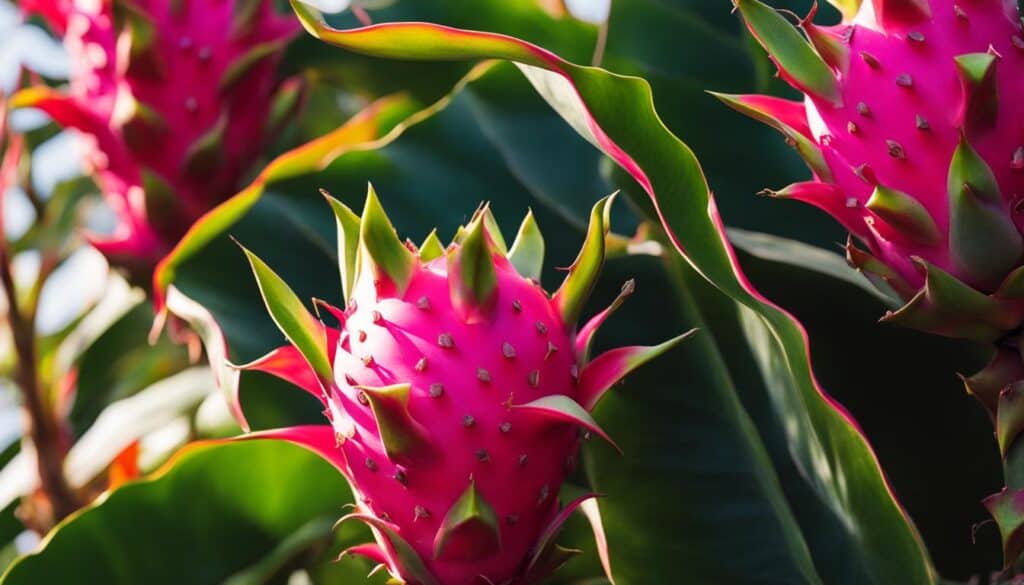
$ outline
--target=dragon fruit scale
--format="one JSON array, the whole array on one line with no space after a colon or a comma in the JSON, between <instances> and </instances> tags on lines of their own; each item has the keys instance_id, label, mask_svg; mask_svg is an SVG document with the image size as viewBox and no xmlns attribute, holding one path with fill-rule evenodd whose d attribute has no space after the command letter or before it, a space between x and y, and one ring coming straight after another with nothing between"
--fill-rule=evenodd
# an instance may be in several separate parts
<instances>
[{"instance_id":1,"label":"dragon fruit scale","mask_svg":"<svg viewBox=\"0 0 1024 585\"><path fill-rule=\"evenodd\" d=\"M735 0L736 6L787 82L804 93L803 103L759 95L718 95L730 106L779 129L807 162L815 179L766 193L808 202L833 215L853 236L847 247L849 261L880 286L908 303L885 318L934 333L992 342L1024 321L1021 268L1024 252L1024 100L1024 35L1016 2L1009 0L867 0L851 3L843 23L828 27L813 24L814 11L798 25L803 35L779 13L757 0ZM854 245L854 238L868 249Z\"/></svg>"},{"instance_id":2,"label":"dragon fruit scale","mask_svg":"<svg viewBox=\"0 0 1024 585\"><path fill-rule=\"evenodd\" d=\"M446 249L433 231L420 246L400 242L371 187L361 218L335 199L328 198L338 220L342 283L347 302L343 310L317 300L318 308L338 321L338 329L321 324L268 266L246 250L270 314L292 344L242 367L272 373L294 383L322 400L329 423L248 434L298 442L332 462L350 482L357 499L355 510L340 521L358 520L370 525L377 543L359 545L342 553L367 556L404 583L447 585L533 583L565 562L575 552L556 546L553 538L568 515L592 493L559 507L559 492L564 480L575 468L581 438L593 433L611 441L588 412L622 376L677 344L684 335L654 347L623 347L589 360L590 343L595 331L634 289L630 280L615 303L576 332L576 321L603 264L609 199L595 205L584 246L558 291L548 296L538 283L545 245L532 214L526 217L511 248L507 248L488 206L481 207Z\"/></svg>"},{"instance_id":3,"label":"dragon fruit scale","mask_svg":"<svg viewBox=\"0 0 1024 585\"><path fill-rule=\"evenodd\" d=\"M73 63L69 90L63 94L44 86L30 88L13 97L14 105L39 107L63 126L76 129L87 139L86 163L118 221L112 235L92 238L96 247L142 282L148 281L148 271L171 248L198 217L236 192L245 170L258 157L269 133L275 130L297 104L300 88L296 81L280 83L275 74L285 45L299 30L294 20L275 13L271 0L21 0L24 11L40 14L62 38Z\"/></svg>"}]
</instances>

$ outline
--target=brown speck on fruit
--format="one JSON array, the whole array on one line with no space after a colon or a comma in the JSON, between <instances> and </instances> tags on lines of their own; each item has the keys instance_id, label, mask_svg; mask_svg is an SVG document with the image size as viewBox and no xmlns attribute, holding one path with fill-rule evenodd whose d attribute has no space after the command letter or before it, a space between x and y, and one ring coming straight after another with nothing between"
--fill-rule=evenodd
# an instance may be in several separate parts
<instances>
[{"instance_id":1,"label":"brown speck on fruit","mask_svg":"<svg viewBox=\"0 0 1024 585\"><path fill-rule=\"evenodd\" d=\"M505 358L510 359L515 358L517 354L515 348L508 342L504 342L502 346L502 353Z\"/></svg>"},{"instance_id":2,"label":"brown speck on fruit","mask_svg":"<svg viewBox=\"0 0 1024 585\"><path fill-rule=\"evenodd\" d=\"M518 465L521 467L525 467L528 463L528 455L526 454L521 454L518 458Z\"/></svg>"},{"instance_id":3,"label":"brown speck on fruit","mask_svg":"<svg viewBox=\"0 0 1024 585\"><path fill-rule=\"evenodd\" d=\"M545 352L544 360L547 360L550 356L558 351L557 347L554 343L549 340L547 344L546 354Z\"/></svg>"},{"instance_id":4,"label":"brown speck on fruit","mask_svg":"<svg viewBox=\"0 0 1024 585\"><path fill-rule=\"evenodd\" d=\"M517 299L516 299L512 301L512 306L515 312L519 312L523 309L522 308L521 302Z\"/></svg>"},{"instance_id":5,"label":"brown speck on fruit","mask_svg":"<svg viewBox=\"0 0 1024 585\"><path fill-rule=\"evenodd\" d=\"M873 169L868 164L864 163L854 168L854 173L860 178L864 181L871 184L875 184L875 177Z\"/></svg>"},{"instance_id":6,"label":"brown speck on fruit","mask_svg":"<svg viewBox=\"0 0 1024 585\"><path fill-rule=\"evenodd\" d=\"M478 380L484 383L491 383L491 376L489 372L485 369L478 366L476 375Z\"/></svg>"},{"instance_id":7,"label":"brown speck on fruit","mask_svg":"<svg viewBox=\"0 0 1024 585\"><path fill-rule=\"evenodd\" d=\"M475 457L478 461L485 462L489 461L489 454L485 449L481 448L475 451Z\"/></svg>"},{"instance_id":8,"label":"brown speck on fruit","mask_svg":"<svg viewBox=\"0 0 1024 585\"><path fill-rule=\"evenodd\" d=\"M472 428L475 424L475 418L471 415L467 414L463 416L462 423L465 428Z\"/></svg>"},{"instance_id":9,"label":"brown speck on fruit","mask_svg":"<svg viewBox=\"0 0 1024 585\"><path fill-rule=\"evenodd\" d=\"M540 505L544 503L547 499L549 495L550 489L548 485L544 484L540 489L537 504Z\"/></svg>"},{"instance_id":10,"label":"brown speck on fruit","mask_svg":"<svg viewBox=\"0 0 1024 585\"><path fill-rule=\"evenodd\" d=\"M418 372L424 372L427 366L427 361L426 357L421 357L417 362L413 368Z\"/></svg>"},{"instance_id":11,"label":"brown speck on fruit","mask_svg":"<svg viewBox=\"0 0 1024 585\"><path fill-rule=\"evenodd\" d=\"M919 114L917 114L915 118L915 124L917 129L920 130L925 131L930 129L930 125L925 117Z\"/></svg>"},{"instance_id":12,"label":"brown speck on fruit","mask_svg":"<svg viewBox=\"0 0 1024 585\"><path fill-rule=\"evenodd\" d=\"M863 60L869 67L873 69L877 69L880 67L880 63L876 57L866 51L861 51L860 55Z\"/></svg>"},{"instance_id":13,"label":"brown speck on fruit","mask_svg":"<svg viewBox=\"0 0 1024 585\"><path fill-rule=\"evenodd\" d=\"M1017 170L1024 169L1024 146L1019 146L1014 152L1011 161L1011 165L1012 169Z\"/></svg>"},{"instance_id":14,"label":"brown speck on fruit","mask_svg":"<svg viewBox=\"0 0 1024 585\"><path fill-rule=\"evenodd\" d=\"M956 16L960 19L965 21L968 20L968 16L966 12L958 4L954 4L953 8Z\"/></svg>"},{"instance_id":15,"label":"brown speck on fruit","mask_svg":"<svg viewBox=\"0 0 1024 585\"><path fill-rule=\"evenodd\" d=\"M905 159L906 155L904 149L900 143L894 140L888 139L886 141L888 153L890 156L896 159L901 160Z\"/></svg>"},{"instance_id":16,"label":"brown speck on fruit","mask_svg":"<svg viewBox=\"0 0 1024 585\"><path fill-rule=\"evenodd\" d=\"M506 517L506 522L511 526L513 526L517 524L519 520L519 516L516 514L508 514Z\"/></svg>"},{"instance_id":17,"label":"brown speck on fruit","mask_svg":"<svg viewBox=\"0 0 1024 585\"><path fill-rule=\"evenodd\" d=\"M509 433L511 430L512 426L510 422L507 421L500 424L499 427L500 432L504 433L505 434Z\"/></svg>"},{"instance_id":18,"label":"brown speck on fruit","mask_svg":"<svg viewBox=\"0 0 1024 585\"><path fill-rule=\"evenodd\" d=\"M357 400L360 404L365 406L369 404L369 400L364 392L360 390L357 393Z\"/></svg>"},{"instance_id":19,"label":"brown speck on fruit","mask_svg":"<svg viewBox=\"0 0 1024 585\"><path fill-rule=\"evenodd\" d=\"M913 80L911 76L907 73L903 73L898 75L896 79L896 84L901 87L907 88L911 88L913 85Z\"/></svg>"},{"instance_id":20,"label":"brown speck on fruit","mask_svg":"<svg viewBox=\"0 0 1024 585\"><path fill-rule=\"evenodd\" d=\"M574 381L578 382L579 380L579 369L577 365L573 364L570 368L570 375Z\"/></svg>"},{"instance_id":21,"label":"brown speck on fruit","mask_svg":"<svg viewBox=\"0 0 1024 585\"><path fill-rule=\"evenodd\" d=\"M548 330L548 328L543 322L539 321L535 322L535 326L537 330L540 334L547 334Z\"/></svg>"},{"instance_id":22,"label":"brown speck on fruit","mask_svg":"<svg viewBox=\"0 0 1024 585\"><path fill-rule=\"evenodd\" d=\"M857 134L859 129L858 126L852 121L847 122L847 127L848 133L853 134Z\"/></svg>"},{"instance_id":23,"label":"brown speck on fruit","mask_svg":"<svg viewBox=\"0 0 1024 585\"><path fill-rule=\"evenodd\" d=\"M532 370L528 375L528 382L531 387L536 388L539 386L539 381L540 375L539 370Z\"/></svg>"},{"instance_id":24,"label":"brown speck on fruit","mask_svg":"<svg viewBox=\"0 0 1024 585\"><path fill-rule=\"evenodd\" d=\"M869 107L864 101L857 103L856 108L857 112L861 115L867 117L871 116L871 111Z\"/></svg>"},{"instance_id":25,"label":"brown speck on fruit","mask_svg":"<svg viewBox=\"0 0 1024 585\"><path fill-rule=\"evenodd\" d=\"M908 39L917 43L925 42L925 38L924 34L918 31L912 31L906 34Z\"/></svg>"},{"instance_id":26,"label":"brown speck on fruit","mask_svg":"<svg viewBox=\"0 0 1024 585\"><path fill-rule=\"evenodd\" d=\"M417 520L429 518L431 515L429 511L424 506L420 505L416 505L414 508L414 520Z\"/></svg>"},{"instance_id":27,"label":"brown speck on fruit","mask_svg":"<svg viewBox=\"0 0 1024 585\"><path fill-rule=\"evenodd\" d=\"M434 398L438 398L442 396L444 392L443 384L439 383L434 383L430 385L429 390L428 390L430 397Z\"/></svg>"},{"instance_id":28,"label":"brown speck on fruit","mask_svg":"<svg viewBox=\"0 0 1024 585\"><path fill-rule=\"evenodd\" d=\"M443 333L438 336L437 342L439 347L446 349L450 349L454 347L454 341L450 333Z\"/></svg>"},{"instance_id":29,"label":"brown speck on fruit","mask_svg":"<svg viewBox=\"0 0 1024 585\"><path fill-rule=\"evenodd\" d=\"M416 303L417 308L421 310L430 310L431 306L429 299L425 296L420 296Z\"/></svg>"},{"instance_id":30,"label":"brown speck on fruit","mask_svg":"<svg viewBox=\"0 0 1024 585\"><path fill-rule=\"evenodd\" d=\"M408 480L406 475L404 471L399 469L394 473L393 478L397 481L404 486L408 486Z\"/></svg>"},{"instance_id":31,"label":"brown speck on fruit","mask_svg":"<svg viewBox=\"0 0 1024 585\"><path fill-rule=\"evenodd\" d=\"M375 461L374 462L371 458L367 457L365 460L365 464L368 469L373 472L375 472L378 470L378 466Z\"/></svg>"}]
</instances>

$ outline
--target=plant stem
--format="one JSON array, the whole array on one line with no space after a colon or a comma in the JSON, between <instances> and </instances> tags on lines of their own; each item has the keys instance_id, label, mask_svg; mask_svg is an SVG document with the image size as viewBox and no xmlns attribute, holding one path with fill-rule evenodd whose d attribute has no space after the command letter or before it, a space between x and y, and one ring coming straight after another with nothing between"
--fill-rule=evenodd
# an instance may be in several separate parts
<instances>
[{"instance_id":1,"label":"plant stem","mask_svg":"<svg viewBox=\"0 0 1024 585\"><path fill-rule=\"evenodd\" d=\"M608 32L611 13L611 8L609 5L609 14L600 24L598 30L598 35L595 43L595 47L592 56L591 65L596 67L602 65L603 60L608 38Z\"/></svg>"},{"instance_id":2,"label":"plant stem","mask_svg":"<svg viewBox=\"0 0 1024 585\"><path fill-rule=\"evenodd\" d=\"M0 282L8 302L8 317L17 359L15 381L22 391L23 401L27 424L26 433L34 446L41 487L52 509L52 517L40 524L53 525L79 508L77 499L63 472L64 451L57 422L44 402L40 382L38 377L34 318L26 315L19 307L9 254L5 246L0 245ZM36 517L36 521L44 520Z\"/></svg>"}]
</instances>

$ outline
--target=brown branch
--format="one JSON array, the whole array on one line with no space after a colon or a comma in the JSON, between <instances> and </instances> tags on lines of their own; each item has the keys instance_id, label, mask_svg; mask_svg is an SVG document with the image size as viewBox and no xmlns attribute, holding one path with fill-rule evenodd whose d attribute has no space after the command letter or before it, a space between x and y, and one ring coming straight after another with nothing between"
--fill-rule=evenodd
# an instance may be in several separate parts
<instances>
[{"instance_id":1,"label":"brown branch","mask_svg":"<svg viewBox=\"0 0 1024 585\"><path fill-rule=\"evenodd\" d=\"M23 183L23 190L25 195L35 212L37 219L41 221L44 217L46 213L46 205L32 183L31 177L29 175Z\"/></svg>"},{"instance_id":2,"label":"brown branch","mask_svg":"<svg viewBox=\"0 0 1024 585\"><path fill-rule=\"evenodd\" d=\"M0 282L8 302L8 322L10 326L17 359L15 381L21 390L27 423L26 434L34 445L41 487L52 509L52 519L32 518L35 526L51 526L79 508L77 497L67 481L63 471L65 451L57 422L43 401L41 384L38 378L34 319L26 318L19 308L8 250L0 243Z\"/></svg>"}]
</instances>

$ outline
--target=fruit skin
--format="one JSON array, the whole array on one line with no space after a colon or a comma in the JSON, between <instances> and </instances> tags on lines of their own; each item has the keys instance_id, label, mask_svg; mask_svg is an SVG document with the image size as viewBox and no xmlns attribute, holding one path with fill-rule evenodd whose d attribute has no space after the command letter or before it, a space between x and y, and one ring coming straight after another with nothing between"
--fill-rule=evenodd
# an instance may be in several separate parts
<instances>
[{"instance_id":1,"label":"fruit skin","mask_svg":"<svg viewBox=\"0 0 1024 585\"><path fill-rule=\"evenodd\" d=\"M30 88L11 98L15 105L40 107L64 126L78 129L87 139L86 163L118 221L113 234L91 238L101 251L145 280L149 271L198 217L236 192L244 172L259 157L269 132L274 131L292 110L300 92L296 81L281 84L275 74L285 45L299 30L294 20L276 13L268 0L24 0L23 10L40 13L61 36L73 62L69 92L62 94L42 86Z\"/></svg>"},{"instance_id":2,"label":"fruit skin","mask_svg":"<svg viewBox=\"0 0 1024 585\"><path fill-rule=\"evenodd\" d=\"M377 545L360 545L342 554L360 554L383 564L392 575L409 583L464 585L475 583L533 583L565 562L573 552L558 548L552 538L569 513L592 494L577 499L560 510L557 496L566 476L575 470L581 437L594 433L610 440L586 412L625 374L675 345L684 335L654 347L621 347L590 360L588 348L594 331L634 288L630 282L617 302L576 334L576 319L601 269L607 232L607 199L596 204L584 248L559 291L549 297L533 277L543 262L543 239L529 214L514 245L508 251L488 207L482 207L446 250L432 233L420 247L400 242L371 188L361 218L338 201L330 200L338 219L342 279L347 298L344 310L319 301L321 316L331 315L340 328L327 327L315 319L267 265L247 251L270 314L292 344L242 367L273 373L302 387L322 400L330 425L256 433L302 444L331 460L348 479L358 500L356 510L341 520L362 520L374 529Z\"/></svg>"},{"instance_id":3,"label":"fruit skin","mask_svg":"<svg viewBox=\"0 0 1024 585\"><path fill-rule=\"evenodd\" d=\"M956 281L957 293L968 300L991 294L1001 303L998 329L1014 328L1023 315L1015 285L1024 252L1022 201L1024 197L1024 102L1016 98L1024 92L1024 37L1015 1L866 0L842 23L829 27L813 25L813 12L799 23L803 36L779 14L757 0L735 0L753 35L765 46L783 78L805 94L803 104L766 96L718 96L731 106L780 129L809 164L815 179L766 193L808 202L833 215L868 249L848 246L848 259L874 281L909 302L927 288L930 274L944 273ZM955 311L955 307L932 308L927 323L908 324L947 335L990 339L999 333L980 333L937 313Z\"/></svg>"}]
</instances>

